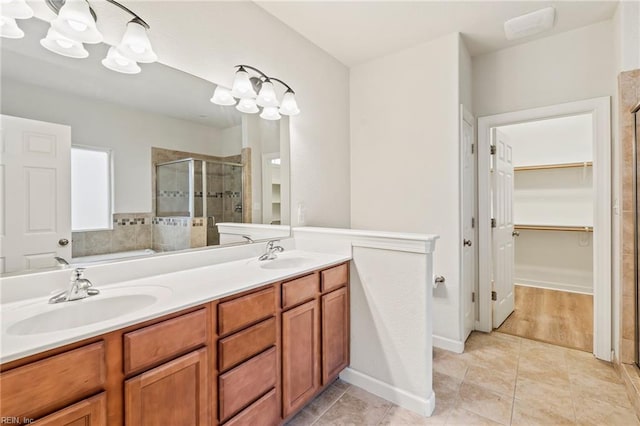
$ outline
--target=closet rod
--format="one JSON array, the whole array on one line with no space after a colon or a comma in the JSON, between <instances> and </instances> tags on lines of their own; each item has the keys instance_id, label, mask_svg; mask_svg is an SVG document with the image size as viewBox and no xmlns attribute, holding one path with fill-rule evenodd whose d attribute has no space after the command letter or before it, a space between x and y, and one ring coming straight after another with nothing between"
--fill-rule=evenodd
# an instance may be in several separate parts
<instances>
[{"instance_id":1,"label":"closet rod","mask_svg":"<svg viewBox=\"0 0 640 426\"><path fill-rule=\"evenodd\" d=\"M540 170L549 169L577 168L590 167L594 164L591 162L577 162L575 163L552 164L542 165L538 165L524 166L514 167L514 171Z\"/></svg>"},{"instance_id":2,"label":"closet rod","mask_svg":"<svg viewBox=\"0 0 640 426\"><path fill-rule=\"evenodd\" d=\"M561 231L584 232L593 232L593 226L557 226L535 225L514 225L514 230L533 230L556 231Z\"/></svg>"}]
</instances>

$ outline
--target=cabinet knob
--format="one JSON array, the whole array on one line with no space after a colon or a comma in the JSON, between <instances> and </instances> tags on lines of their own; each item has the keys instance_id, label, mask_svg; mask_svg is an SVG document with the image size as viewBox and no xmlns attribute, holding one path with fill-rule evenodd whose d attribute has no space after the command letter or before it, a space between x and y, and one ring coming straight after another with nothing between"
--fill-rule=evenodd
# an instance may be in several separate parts
<instances>
[{"instance_id":1,"label":"cabinet knob","mask_svg":"<svg viewBox=\"0 0 640 426\"><path fill-rule=\"evenodd\" d=\"M60 238L58 242L59 246L63 246L63 247L68 245L69 244L69 240L65 238L62 238L61 240Z\"/></svg>"},{"instance_id":2,"label":"cabinet knob","mask_svg":"<svg viewBox=\"0 0 640 426\"><path fill-rule=\"evenodd\" d=\"M520 235L519 231L513 231L512 234L513 237L518 237Z\"/></svg>"},{"instance_id":3,"label":"cabinet knob","mask_svg":"<svg viewBox=\"0 0 640 426\"><path fill-rule=\"evenodd\" d=\"M467 246L471 247L472 245L472 241L470 240L464 239L463 241L463 245L466 246Z\"/></svg>"}]
</instances>

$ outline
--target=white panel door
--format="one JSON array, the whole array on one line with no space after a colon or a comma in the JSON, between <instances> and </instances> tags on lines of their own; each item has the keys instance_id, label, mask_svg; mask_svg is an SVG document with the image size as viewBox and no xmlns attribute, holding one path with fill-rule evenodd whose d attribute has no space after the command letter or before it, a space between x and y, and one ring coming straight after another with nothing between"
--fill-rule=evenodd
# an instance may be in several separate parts
<instances>
[{"instance_id":1,"label":"white panel door","mask_svg":"<svg viewBox=\"0 0 640 426\"><path fill-rule=\"evenodd\" d=\"M462 203L462 254L463 314L464 339L466 339L474 328L475 322L475 304L472 300L475 289L476 276L475 233L474 225L475 205L475 163L473 146L474 138L474 118L461 106L461 123L462 177L463 186Z\"/></svg>"},{"instance_id":2,"label":"white panel door","mask_svg":"<svg viewBox=\"0 0 640 426\"><path fill-rule=\"evenodd\" d=\"M71 236L70 163L71 129L67 126L2 115L0 119L0 133L2 137L0 151L0 178L2 182L0 189L0 205L2 213L0 220L0 241L2 264L2 272L9 272L50 267L56 264L54 257L59 256L67 259L71 258Z\"/></svg>"},{"instance_id":3,"label":"white panel door","mask_svg":"<svg viewBox=\"0 0 640 426\"><path fill-rule=\"evenodd\" d=\"M513 281L514 259L514 245L513 200L514 178L512 155L512 148L506 136L497 129L493 129L492 141L496 148L492 172L493 216L497 224L492 230L493 252L493 289L496 293L496 299L493 303L493 327L498 328L514 310L514 285Z\"/></svg>"}]
</instances>

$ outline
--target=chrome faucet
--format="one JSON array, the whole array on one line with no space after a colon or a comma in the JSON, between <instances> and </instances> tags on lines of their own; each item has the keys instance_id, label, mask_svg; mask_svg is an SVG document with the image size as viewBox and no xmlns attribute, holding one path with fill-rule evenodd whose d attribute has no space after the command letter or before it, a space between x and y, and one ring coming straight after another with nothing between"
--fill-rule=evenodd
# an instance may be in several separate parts
<instances>
[{"instance_id":1,"label":"chrome faucet","mask_svg":"<svg viewBox=\"0 0 640 426\"><path fill-rule=\"evenodd\" d=\"M265 253L259 257L258 261L273 260L277 258L277 254L284 251L284 247L275 244L279 242L279 240L270 240L267 244Z\"/></svg>"},{"instance_id":2,"label":"chrome faucet","mask_svg":"<svg viewBox=\"0 0 640 426\"><path fill-rule=\"evenodd\" d=\"M54 256L54 260L57 262L58 266L65 268L65 267L69 266L69 262L65 259L61 257L56 256L55 258Z\"/></svg>"},{"instance_id":3,"label":"chrome faucet","mask_svg":"<svg viewBox=\"0 0 640 426\"><path fill-rule=\"evenodd\" d=\"M67 302L86 298L87 297L99 294L100 290L91 288L92 284L89 280L83 277L83 275L85 268L76 268L73 272L71 277L69 290L63 292L56 295L49 299L49 303L54 304L54 303Z\"/></svg>"}]
</instances>

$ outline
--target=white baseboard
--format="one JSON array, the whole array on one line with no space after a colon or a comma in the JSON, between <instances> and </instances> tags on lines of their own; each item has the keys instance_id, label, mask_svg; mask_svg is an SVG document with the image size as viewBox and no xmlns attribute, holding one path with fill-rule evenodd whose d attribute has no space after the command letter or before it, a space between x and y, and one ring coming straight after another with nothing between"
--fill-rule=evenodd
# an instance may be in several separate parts
<instances>
[{"instance_id":1,"label":"white baseboard","mask_svg":"<svg viewBox=\"0 0 640 426\"><path fill-rule=\"evenodd\" d=\"M572 284L557 282L540 281L516 278L514 280L516 286L517 285L523 286L540 288L561 291L577 293L584 294L593 294L593 288L588 286L583 286Z\"/></svg>"},{"instance_id":2,"label":"white baseboard","mask_svg":"<svg viewBox=\"0 0 640 426\"><path fill-rule=\"evenodd\" d=\"M439 336L433 334L432 338L433 346L438 348L457 353L464 353L464 342L459 341Z\"/></svg>"},{"instance_id":3,"label":"white baseboard","mask_svg":"<svg viewBox=\"0 0 640 426\"><path fill-rule=\"evenodd\" d=\"M340 378L346 382L359 387L371 393L381 397L402 407L424 416L431 416L435 408L435 393L431 390L428 400L400 389L367 375L350 368L347 368L340 373Z\"/></svg>"}]
</instances>

